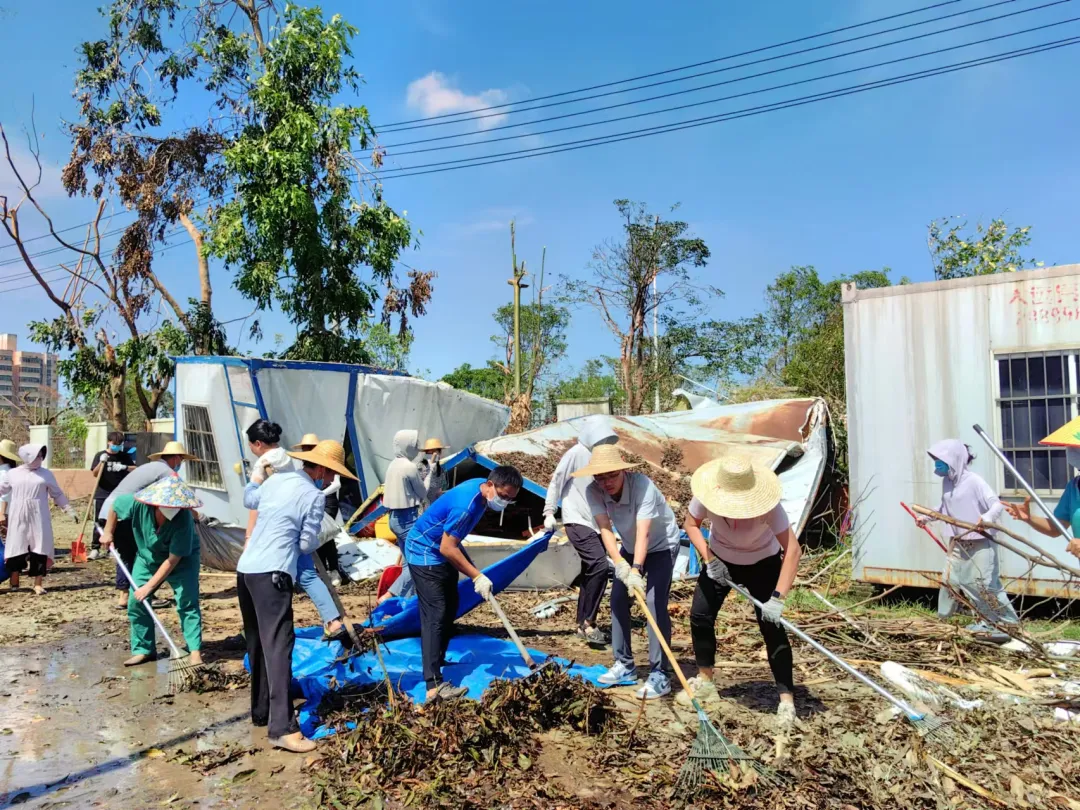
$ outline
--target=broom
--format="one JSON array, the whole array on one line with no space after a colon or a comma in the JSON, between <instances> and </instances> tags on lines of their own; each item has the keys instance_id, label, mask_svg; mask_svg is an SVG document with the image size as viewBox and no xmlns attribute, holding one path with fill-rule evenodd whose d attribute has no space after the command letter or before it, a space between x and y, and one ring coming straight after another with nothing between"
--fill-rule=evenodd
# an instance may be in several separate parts
<instances>
[{"instance_id":1,"label":"broom","mask_svg":"<svg viewBox=\"0 0 1080 810\"><path fill-rule=\"evenodd\" d=\"M167 631L164 625L152 608L149 598L140 602L150 615L156 627L165 639L171 651L169 670L169 688L170 694L192 690L197 682L198 673L204 668L204 664L194 664L189 661L190 654L182 654ZM110 553L133 589L137 589L132 576L116 549L114 545L110 545Z\"/></svg>"},{"instance_id":2,"label":"broom","mask_svg":"<svg viewBox=\"0 0 1080 810\"><path fill-rule=\"evenodd\" d=\"M633 592L652 629L698 716L698 732L676 782L676 791L687 798L696 792L709 772L731 772L735 768L752 770L765 782L778 785L784 781L781 775L724 737L711 722L695 695L647 605L644 595L635 588Z\"/></svg>"},{"instance_id":3,"label":"broom","mask_svg":"<svg viewBox=\"0 0 1080 810\"><path fill-rule=\"evenodd\" d=\"M903 712L908 720L919 732L923 738L940 745L953 746L957 742L949 721L931 714L918 712L906 702L894 696L883 687L830 651L781 616L780 624L846 672L876 692ZM729 580L728 585L755 606L760 612L764 606L741 586Z\"/></svg>"}]
</instances>

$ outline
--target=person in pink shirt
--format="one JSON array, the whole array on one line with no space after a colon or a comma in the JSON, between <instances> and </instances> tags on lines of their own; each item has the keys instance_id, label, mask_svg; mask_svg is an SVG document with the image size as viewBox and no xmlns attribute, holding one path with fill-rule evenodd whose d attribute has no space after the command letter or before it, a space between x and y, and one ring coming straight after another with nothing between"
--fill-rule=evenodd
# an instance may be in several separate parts
<instances>
[{"instance_id":1,"label":"person in pink shirt","mask_svg":"<svg viewBox=\"0 0 1080 810\"><path fill-rule=\"evenodd\" d=\"M782 726L790 726L795 720L792 650L786 633L780 622L785 599L797 575L801 549L781 504L782 487L778 477L772 470L756 467L745 454L731 453L698 468L691 479L692 498L683 527L706 567L699 577L690 612L691 637L699 674L691 683L704 696L715 691L712 681L716 650L715 620L730 590L730 581L740 585L765 606L764 610L754 609L779 695L778 720ZM708 542L700 528L706 520L710 525Z\"/></svg>"}]
</instances>

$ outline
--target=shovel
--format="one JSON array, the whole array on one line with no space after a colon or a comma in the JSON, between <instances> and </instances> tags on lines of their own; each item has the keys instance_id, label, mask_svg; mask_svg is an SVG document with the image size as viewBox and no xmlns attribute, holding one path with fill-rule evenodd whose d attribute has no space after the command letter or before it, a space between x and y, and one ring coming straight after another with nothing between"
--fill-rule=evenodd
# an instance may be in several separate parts
<instances>
[{"instance_id":1,"label":"shovel","mask_svg":"<svg viewBox=\"0 0 1080 810\"><path fill-rule=\"evenodd\" d=\"M88 561L88 556L84 540L84 536L86 525L95 501L92 492L91 496L87 504L79 534L72 543L70 554L73 563L84 563ZM94 492L96 492L100 480L105 468L106 463L103 459L99 466L99 470L95 478Z\"/></svg>"}]
</instances>

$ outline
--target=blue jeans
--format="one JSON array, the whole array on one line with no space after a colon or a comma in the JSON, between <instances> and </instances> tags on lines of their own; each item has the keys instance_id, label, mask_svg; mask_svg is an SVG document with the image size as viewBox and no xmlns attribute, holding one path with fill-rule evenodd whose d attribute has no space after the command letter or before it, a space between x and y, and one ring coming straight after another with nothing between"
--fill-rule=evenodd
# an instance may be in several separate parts
<instances>
[{"instance_id":1,"label":"blue jeans","mask_svg":"<svg viewBox=\"0 0 1080 810\"><path fill-rule=\"evenodd\" d=\"M312 559L311 555L299 555L297 562L297 582L306 593L315 605L324 624L340 618L340 616L326 585L319 576Z\"/></svg>"},{"instance_id":2,"label":"blue jeans","mask_svg":"<svg viewBox=\"0 0 1080 810\"><path fill-rule=\"evenodd\" d=\"M397 543L402 553L402 572L389 589L390 596L404 598L410 598L415 592L411 573L408 565L404 558L405 539L418 518L419 511L417 507L389 510L389 527L397 539Z\"/></svg>"}]
</instances>

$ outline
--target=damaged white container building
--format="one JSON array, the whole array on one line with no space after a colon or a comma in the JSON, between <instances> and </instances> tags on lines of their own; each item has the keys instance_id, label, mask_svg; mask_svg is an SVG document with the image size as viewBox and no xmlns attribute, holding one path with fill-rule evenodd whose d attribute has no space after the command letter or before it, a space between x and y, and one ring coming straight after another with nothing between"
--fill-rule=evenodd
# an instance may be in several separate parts
<instances>
[{"instance_id":1,"label":"damaged white container building","mask_svg":"<svg viewBox=\"0 0 1080 810\"><path fill-rule=\"evenodd\" d=\"M946 558L941 549L913 523L900 502L938 507L942 489L926 450L935 441L955 437L969 444L977 457L971 467L1006 499L1020 499L1024 493L972 428L980 424L1052 509L1075 471L1067 466L1064 451L1040 446L1038 441L1077 415L1080 395L1080 264L1038 270L875 289L858 289L848 284L843 292L850 466L850 498L855 514L853 573L858 580L935 588ZM998 548L1002 574L1009 592L1080 597L1060 569L1030 566L1017 554ZM1002 522L1060 559L1068 559L1065 539L1041 536L1026 526L1003 515Z\"/></svg>"}]
</instances>

